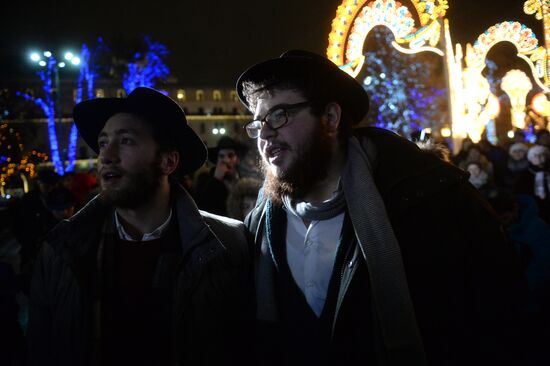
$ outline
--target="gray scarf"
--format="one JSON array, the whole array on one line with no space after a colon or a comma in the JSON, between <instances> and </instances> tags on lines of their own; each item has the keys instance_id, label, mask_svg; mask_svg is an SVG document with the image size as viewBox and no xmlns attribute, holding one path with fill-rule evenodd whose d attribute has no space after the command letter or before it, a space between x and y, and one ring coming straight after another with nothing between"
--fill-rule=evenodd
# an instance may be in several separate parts
<instances>
[{"instance_id":1,"label":"gray scarf","mask_svg":"<svg viewBox=\"0 0 550 366\"><path fill-rule=\"evenodd\" d=\"M318 221L330 219L344 212L346 205L345 197L342 188L341 183L339 183L338 188L333 194L333 196L328 200L320 203L298 202L294 202L287 196L283 197L283 203L286 209L303 219L311 221Z\"/></svg>"}]
</instances>

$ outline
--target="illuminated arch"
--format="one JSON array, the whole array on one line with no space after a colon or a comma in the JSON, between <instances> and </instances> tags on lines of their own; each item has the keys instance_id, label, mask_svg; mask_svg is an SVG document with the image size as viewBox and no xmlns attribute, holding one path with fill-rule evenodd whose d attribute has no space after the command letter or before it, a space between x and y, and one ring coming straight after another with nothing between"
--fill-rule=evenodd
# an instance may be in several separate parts
<instances>
[{"instance_id":1,"label":"illuminated arch","mask_svg":"<svg viewBox=\"0 0 550 366\"><path fill-rule=\"evenodd\" d=\"M336 15L332 22L332 29L329 35L329 45L327 49L327 57L351 75L356 76L360 71L364 61L362 50L364 42L369 32L376 26L380 25L385 26L392 31L397 40L392 45L402 52L411 53L427 50L443 55L442 51L434 46L438 44L441 32L441 24L438 20L443 17L448 9L447 0L411 0L420 22L418 29L408 7L395 0L344 0L337 10Z\"/></svg>"},{"instance_id":2,"label":"illuminated arch","mask_svg":"<svg viewBox=\"0 0 550 366\"><path fill-rule=\"evenodd\" d=\"M530 67L536 82L543 90L550 91L543 83L540 79L548 80L548 70L546 66L546 53L543 46L538 46L539 42L531 29L521 23L513 21L505 21L492 26L480 35L474 43L472 47L468 47L466 55L466 65L471 68L483 69L485 66L485 61L487 54L492 47L501 42L510 42L517 48L517 56L525 60Z\"/></svg>"}]
</instances>

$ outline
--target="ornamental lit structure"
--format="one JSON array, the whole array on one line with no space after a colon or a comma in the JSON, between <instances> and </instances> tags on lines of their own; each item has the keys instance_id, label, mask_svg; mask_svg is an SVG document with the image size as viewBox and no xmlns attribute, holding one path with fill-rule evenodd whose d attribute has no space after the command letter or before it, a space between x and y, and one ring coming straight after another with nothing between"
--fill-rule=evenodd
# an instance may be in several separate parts
<instances>
[{"instance_id":1,"label":"ornamental lit structure","mask_svg":"<svg viewBox=\"0 0 550 366\"><path fill-rule=\"evenodd\" d=\"M507 93L511 101L512 115L512 125L520 129L525 129L525 107L527 94L532 90L533 86L528 76L523 72L519 70L511 70L503 77L501 85L502 90Z\"/></svg>"},{"instance_id":2,"label":"ornamental lit structure","mask_svg":"<svg viewBox=\"0 0 550 366\"><path fill-rule=\"evenodd\" d=\"M519 22L505 21L493 25L477 37L473 44L467 44L465 48L458 44L454 45L451 38L448 21L445 16L450 4L445 0L409 0L410 6L394 0L344 0L337 10L328 39L327 57L353 77L358 77L365 62L363 51L365 40L371 30L377 26L384 26L391 30L395 38L391 45L399 51L407 54L423 52L431 52L441 56L444 67L448 92L448 106L455 151L458 147L458 142L468 136L477 142L481 137L481 131L487 130L489 139L496 141L494 121L500 110L497 97L490 92L489 86L482 72L486 65L487 54L496 45L502 42L508 42L514 45L517 51L517 57L525 61L531 71L533 84L545 93L549 93L548 60L546 50L550 48L550 20L548 16L548 1L530 0L525 3L525 12L535 10L538 19L545 19L545 45L541 46L532 30ZM516 105L513 110L518 118L520 105ZM525 113L525 103L522 108Z\"/></svg>"}]
</instances>

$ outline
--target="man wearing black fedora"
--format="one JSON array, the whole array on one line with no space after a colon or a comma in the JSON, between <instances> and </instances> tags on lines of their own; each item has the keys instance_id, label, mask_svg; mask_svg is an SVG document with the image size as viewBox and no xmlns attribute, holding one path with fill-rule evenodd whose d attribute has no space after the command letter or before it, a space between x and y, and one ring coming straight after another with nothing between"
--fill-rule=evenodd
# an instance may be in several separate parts
<instances>
[{"instance_id":1,"label":"man wearing black fedora","mask_svg":"<svg viewBox=\"0 0 550 366\"><path fill-rule=\"evenodd\" d=\"M239 165L242 157L246 154L247 148L244 144L228 136L223 136L218 142L215 148L210 148L208 152L209 159L215 166L208 172L201 174L197 179L195 199L199 208L212 213L220 215L227 216L227 209L226 205L228 197L233 187L240 179Z\"/></svg>"},{"instance_id":2,"label":"man wearing black fedora","mask_svg":"<svg viewBox=\"0 0 550 366\"><path fill-rule=\"evenodd\" d=\"M204 164L207 154L206 147L187 123L183 110L172 99L153 89L140 87L122 99L97 99L78 103L73 112L76 125L83 139L98 155L98 178L101 192L73 217L60 223L46 238L38 260L32 286L28 335L30 364L45 365L160 365L232 363L239 357L239 348L246 330L250 296L249 255L244 228L241 223L199 211L187 192L177 183L176 176L191 173Z\"/></svg>"},{"instance_id":3,"label":"man wearing black fedora","mask_svg":"<svg viewBox=\"0 0 550 366\"><path fill-rule=\"evenodd\" d=\"M497 220L468 181L465 173L391 132L375 128L353 128L366 117L369 103L366 92L356 80L327 59L309 52L296 50L252 66L241 75L237 83L237 91L241 101L253 114L253 120L245 125L248 135L256 140L265 177L263 191L245 223L255 241L257 352L262 364L369 365L447 365L508 364L514 362L518 347L516 330L524 287L514 250L505 240Z\"/></svg>"}]
</instances>

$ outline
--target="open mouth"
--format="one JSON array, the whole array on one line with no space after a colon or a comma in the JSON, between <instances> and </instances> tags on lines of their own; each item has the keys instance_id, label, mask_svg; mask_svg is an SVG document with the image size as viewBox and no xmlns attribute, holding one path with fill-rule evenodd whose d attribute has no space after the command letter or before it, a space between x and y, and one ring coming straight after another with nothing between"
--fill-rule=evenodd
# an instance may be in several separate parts
<instances>
[{"instance_id":1,"label":"open mouth","mask_svg":"<svg viewBox=\"0 0 550 366\"><path fill-rule=\"evenodd\" d=\"M112 172L107 172L102 174L102 180L105 182L112 182L116 181L122 177L122 175L118 173Z\"/></svg>"}]
</instances>

